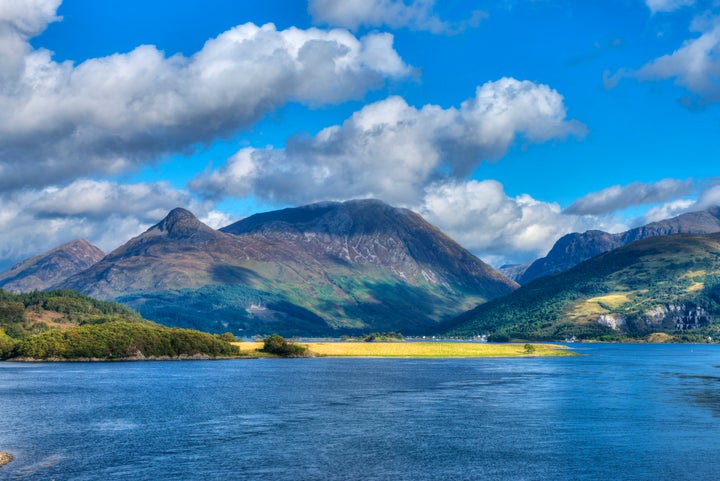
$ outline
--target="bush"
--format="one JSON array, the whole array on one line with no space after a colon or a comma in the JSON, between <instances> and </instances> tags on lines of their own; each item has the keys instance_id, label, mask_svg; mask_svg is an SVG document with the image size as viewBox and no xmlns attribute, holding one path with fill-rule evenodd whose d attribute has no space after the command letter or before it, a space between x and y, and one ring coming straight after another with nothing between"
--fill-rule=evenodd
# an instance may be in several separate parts
<instances>
[{"instance_id":1,"label":"bush","mask_svg":"<svg viewBox=\"0 0 720 481\"><path fill-rule=\"evenodd\" d=\"M10 337L0 328L0 359L5 359L12 356L15 347L16 341Z\"/></svg>"},{"instance_id":2,"label":"bush","mask_svg":"<svg viewBox=\"0 0 720 481\"><path fill-rule=\"evenodd\" d=\"M237 340L234 335L230 332L225 332L219 336L220 339L224 341L229 343L234 342Z\"/></svg>"},{"instance_id":3,"label":"bush","mask_svg":"<svg viewBox=\"0 0 720 481\"><path fill-rule=\"evenodd\" d=\"M506 343L510 341L510 337L504 334L492 334L487 337L488 342L499 343Z\"/></svg>"},{"instance_id":4,"label":"bush","mask_svg":"<svg viewBox=\"0 0 720 481\"><path fill-rule=\"evenodd\" d=\"M278 334L274 334L264 339L264 345L262 349L262 352L273 354L283 357L303 357L308 355L308 350L304 347L288 341Z\"/></svg>"}]
</instances>

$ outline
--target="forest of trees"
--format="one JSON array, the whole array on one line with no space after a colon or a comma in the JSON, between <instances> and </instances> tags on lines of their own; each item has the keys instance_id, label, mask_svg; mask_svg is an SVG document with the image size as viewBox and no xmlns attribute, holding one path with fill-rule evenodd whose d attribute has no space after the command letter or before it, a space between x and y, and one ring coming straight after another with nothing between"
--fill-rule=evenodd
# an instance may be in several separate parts
<instances>
[{"instance_id":1,"label":"forest of trees","mask_svg":"<svg viewBox=\"0 0 720 481\"><path fill-rule=\"evenodd\" d=\"M118 303L99 301L73 291L38 292L15 294L0 290L0 359L19 358L52 359L140 359L149 357L174 358L186 356L233 357L239 354L239 350L228 342L233 340L232 335L217 336L195 330L170 328L145 320L135 311ZM53 313L55 318L74 327L64 328L52 328L44 322L31 322L32 314L42 317L42 313Z\"/></svg>"}]
</instances>

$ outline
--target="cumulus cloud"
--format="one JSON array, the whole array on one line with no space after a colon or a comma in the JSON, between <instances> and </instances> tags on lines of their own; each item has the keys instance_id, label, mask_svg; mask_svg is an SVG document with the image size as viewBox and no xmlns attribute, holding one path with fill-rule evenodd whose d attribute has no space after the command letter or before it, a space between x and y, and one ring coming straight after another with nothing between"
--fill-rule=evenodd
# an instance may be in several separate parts
<instances>
[{"instance_id":1,"label":"cumulus cloud","mask_svg":"<svg viewBox=\"0 0 720 481\"><path fill-rule=\"evenodd\" d=\"M223 167L204 172L190 183L190 187L209 198L256 196L262 199L280 203L302 203L319 200L359 197L377 197L392 203L413 205L417 203L426 187L443 179L464 179L483 161L500 158L519 137L528 142L539 142L585 134L585 127L579 122L567 119L562 96L548 86L509 78L504 78L478 87L474 96L457 107L444 109L436 105L426 105L419 109L409 105L401 97L393 97L368 105L356 112L342 124L326 128L313 137L295 137L288 140L285 149L241 149Z\"/></svg>"},{"instance_id":2,"label":"cumulus cloud","mask_svg":"<svg viewBox=\"0 0 720 481\"><path fill-rule=\"evenodd\" d=\"M697 200L696 205L697 209L705 209L714 206L720 206L720 181L716 181L714 184L709 186L701 192Z\"/></svg>"},{"instance_id":3,"label":"cumulus cloud","mask_svg":"<svg viewBox=\"0 0 720 481\"><path fill-rule=\"evenodd\" d=\"M435 0L416 0L408 2L401 0L309 0L308 10L315 22L357 30L360 26L371 27L409 28L416 30L450 34L459 32L470 26L475 26L488 15L481 11L474 11L469 19L461 22L448 22L441 20L434 10Z\"/></svg>"},{"instance_id":4,"label":"cumulus cloud","mask_svg":"<svg viewBox=\"0 0 720 481\"><path fill-rule=\"evenodd\" d=\"M720 17L709 18L699 17L694 21L691 29L700 33L699 37L687 41L679 48L672 53L658 58L650 62L635 72L622 72L623 76L631 75L641 80L652 80L675 79L675 83L685 88L693 94L698 96L701 103L720 101Z\"/></svg>"},{"instance_id":5,"label":"cumulus cloud","mask_svg":"<svg viewBox=\"0 0 720 481\"><path fill-rule=\"evenodd\" d=\"M720 206L720 178L709 178L693 182L694 186L694 191L692 197L673 200L652 207L640 218L633 222L634 225L642 225L652 222L670 218L689 212L695 212L707 209L708 207Z\"/></svg>"},{"instance_id":6,"label":"cumulus cloud","mask_svg":"<svg viewBox=\"0 0 720 481\"><path fill-rule=\"evenodd\" d=\"M694 187L691 180L664 179L654 183L634 183L624 186L617 185L609 187L600 191L591 193L573 203L565 210L565 214L578 215L597 215L610 213L622 210L629 207L654 203L659 203L678 198L691 193Z\"/></svg>"},{"instance_id":7,"label":"cumulus cloud","mask_svg":"<svg viewBox=\"0 0 720 481\"><path fill-rule=\"evenodd\" d=\"M232 219L224 213L214 210L212 204L193 200L189 193L175 189L166 183L119 184L114 182L79 179L64 187L51 187L35 190L25 190L2 195L0 199L0 257L7 264L44 252L65 242L83 237L108 252L158 222L172 209L179 206L187 208L196 214L199 218L215 228L228 224Z\"/></svg>"},{"instance_id":8,"label":"cumulus cloud","mask_svg":"<svg viewBox=\"0 0 720 481\"><path fill-rule=\"evenodd\" d=\"M153 46L140 46L128 53L86 60L78 65L54 62L50 51L32 49L27 41L53 19L59 1L33 0L29 2L0 2L0 66L6 74L0 75L0 191L29 187L39 187L89 174L116 174L168 153L189 152L196 145L209 142L251 125L271 110L292 101L313 105L333 103L361 96L369 89L381 86L387 78L401 78L411 71L393 48L393 36L385 33L375 33L359 38L345 30L297 29L278 30L271 24L260 26L246 24L235 27L206 42L202 49L190 57L180 55L168 56Z\"/></svg>"},{"instance_id":9,"label":"cumulus cloud","mask_svg":"<svg viewBox=\"0 0 720 481\"><path fill-rule=\"evenodd\" d=\"M538 201L527 195L508 197L501 184L495 180L474 181L439 184L429 187L418 209L427 220L437 226L465 247L495 265L511 262L527 262L545 254L559 237L569 232L583 229L582 219L576 217L563 215L558 204Z\"/></svg>"},{"instance_id":10,"label":"cumulus cloud","mask_svg":"<svg viewBox=\"0 0 720 481\"><path fill-rule=\"evenodd\" d=\"M697 208L696 201L687 199L679 199L656 206L651 207L635 224L640 225L644 225L649 223L671 218L687 212L700 209Z\"/></svg>"},{"instance_id":11,"label":"cumulus cloud","mask_svg":"<svg viewBox=\"0 0 720 481\"><path fill-rule=\"evenodd\" d=\"M22 73L25 57L32 49L26 41L42 32L48 24L59 19L54 15L62 0L7 0L0 3L0 87L4 87L18 80Z\"/></svg>"},{"instance_id":12,"label":"cumulus cloud","mask_svg":"<svg viewBox=\"0 0 720 481\"><path fill-rule=\"evenodd\" d=\"M646 0L645 2L646 4L653 14L660 12L670 12L686 6L694 5L695 0Z\"/></svg>"}]
</instances>

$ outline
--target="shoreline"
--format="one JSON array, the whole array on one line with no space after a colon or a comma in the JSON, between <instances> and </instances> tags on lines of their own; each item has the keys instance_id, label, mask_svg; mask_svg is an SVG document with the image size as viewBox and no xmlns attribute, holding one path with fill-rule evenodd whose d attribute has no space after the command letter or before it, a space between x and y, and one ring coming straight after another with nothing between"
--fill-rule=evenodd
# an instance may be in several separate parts
<instances>
[{"instance_id":1,"label":"shoreline","mask_svg":"<svg viewBox=\"0 0 720 481\"><path fill-rule=\"evenodd\" d=\"M13 456L9 453L0 451L0 467L4 466L13 461Z\"/></svg>"},{"instance_id":2,"label":"shoreline","mask_svg":"<svg viewBox=\"0 0 720 481\"><path fill-rule=\"evenodd\" d=\"M110 363L131 362L176 362L199 361L210 361L256 359L258 356L218 356L218 357L203 355L182 355L178 356L159 356L137 357L111 358L59 358L55 357L49 358L41 358L21 357L11 358L0 361L4 363L14 362L23 363L101 363L106 362Z\"/></svg>"}]
</instances>

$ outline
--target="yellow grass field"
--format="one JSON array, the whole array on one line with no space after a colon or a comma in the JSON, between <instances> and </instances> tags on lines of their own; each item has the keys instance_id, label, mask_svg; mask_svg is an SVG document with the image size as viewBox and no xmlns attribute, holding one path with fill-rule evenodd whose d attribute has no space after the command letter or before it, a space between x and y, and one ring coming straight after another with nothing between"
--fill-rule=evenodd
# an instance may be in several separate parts
<instances>
[{"instance_id":1,"label":"yellow grass field","mask_svg":"<svg viewBox=\"0 0 720 481\"><path fill-rule=\"evenodd\" d=\"M531 354L525 351L525 344L493 344L462 342L314 342L306 343L300 342L296 344L308 347L310 351L321 357L369 357L404 358L465 358L562 356L577 355L565 346L546 344L532 344L534 350ZM263 342L239 342L233 344L239 347L243 354L263 354L257 351L262 348Z\"/></svg>"}]
</instances>

